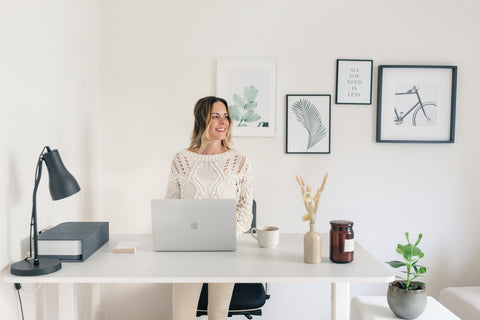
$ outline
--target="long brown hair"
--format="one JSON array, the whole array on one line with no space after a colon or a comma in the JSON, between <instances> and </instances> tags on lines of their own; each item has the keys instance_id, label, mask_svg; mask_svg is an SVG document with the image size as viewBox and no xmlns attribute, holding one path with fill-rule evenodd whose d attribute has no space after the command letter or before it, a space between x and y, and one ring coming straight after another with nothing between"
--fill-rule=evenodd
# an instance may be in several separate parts
<instances>
[{"instance_id":1,"label":"long brown hair","mask_svg":"<svg viewBox=\"0 0 480 320\"><path fill-rule=\"evenodd\" d=\"M226 139L221 141L223 147L229 150L232 143L231 136L231 118L229 110L227 101L221 98L213 96L208 96L198 100L194 108L194 115L195 119L194 128L192 133L191 140L190 149L197 148L201 149L202 143L206 142L210 140L209 133L209 128L211 123L213 104L217 102L222 102L225 106L227 111L229 124L228 129L226 135Z\"/></svg>"}]
</instances>

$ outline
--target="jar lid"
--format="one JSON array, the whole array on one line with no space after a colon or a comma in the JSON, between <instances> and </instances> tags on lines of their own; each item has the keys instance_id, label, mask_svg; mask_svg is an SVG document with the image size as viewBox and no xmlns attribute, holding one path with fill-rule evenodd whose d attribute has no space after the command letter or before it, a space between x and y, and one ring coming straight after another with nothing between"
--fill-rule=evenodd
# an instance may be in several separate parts
<instances>
[{"instance_id":1,"label":"jar lid","mask_svg":"<svg viewBox=\"0 0 480 320\"><path fill-rule=\"evenodd\" d=\"M333 220L329 222L332 226L339 227L352 227L354 223L352 221L346 220Z\"/></svg>"}]
</instances>

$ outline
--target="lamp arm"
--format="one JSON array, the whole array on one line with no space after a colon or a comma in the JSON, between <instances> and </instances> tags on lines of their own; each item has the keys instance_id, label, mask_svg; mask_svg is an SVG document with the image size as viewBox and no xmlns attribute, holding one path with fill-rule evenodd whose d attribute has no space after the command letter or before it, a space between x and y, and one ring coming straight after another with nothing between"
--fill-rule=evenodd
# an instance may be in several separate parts
<instances>
[{"instance_id":1,"label":"lamp arm","mask_svg":"<svg viewBox=\"0 0 480 320\"><path fill-rule=\"evenodd\" d=\"M45 149L47 149L47 152L51 149L47 146L43 148L38 160L36 169L35 178L35 183L33 192L32 211L31 221L30 236L32 233L32 226L33 228L33 233L34 255L34 265L39 265L38 252L38 235L37 222L36 201L37 191L39 186L42 170L42 162L44 161L43 156ZM31 235L30 238L30 257L32 252L31 243Z\"/></svg>"},{"instance_id":2,"label":"lamp arm","mask_svg":"<svg viewBox=\"0 0 480 320\"><path fill-rule=\"evenodd\" d=\"M39 264L38 253L38 244L37 219L36 204L36 200L37 192L41 176L43 158L40 158L37 164L37 168L38 176L35 181L35 184L33 194L32 216L32 219L31 223L33 226L33 231L34 251L34 264L37 265Z\"/></svg>"}]
</instances>

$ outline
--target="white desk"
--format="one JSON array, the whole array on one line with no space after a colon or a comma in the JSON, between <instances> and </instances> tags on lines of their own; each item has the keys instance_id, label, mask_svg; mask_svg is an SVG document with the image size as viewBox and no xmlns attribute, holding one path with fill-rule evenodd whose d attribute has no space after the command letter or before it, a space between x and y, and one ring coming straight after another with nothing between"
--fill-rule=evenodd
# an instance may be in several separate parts
<instances>
[{"instance_id":1,"label":"white desk","mask_svg":"<svg viewBox=\"0 0 480 320\"><path fill-rule=\"evenodd\" d=\"M377 260L356 242L354 262L347 264L336 264L331 262L328 257L329 252L328 235L322 235L323 249L322 264L304 264L303 259L303 234L281 234L279 247L269 249L259 248L254 238L247 234L238 239L236 252L153 252L151 235L111 235L110 241L83 263L63 263L61 270L51 274L33 277L22 277L12 275L8 272L4 274L4 280L11 283L55 283L59 285L59 319L77 319L76 304L76 291L75 284L82 283L171 283L194 282L234 282L238 283L255 282L308 282L331 283L331 291L332 319L348 320L350 311L350 283L386 283L394 280L394 273ZM140 241L140 247L135 254L121 254L111 252L118 241Z\"/></svg>"}]
</instances>

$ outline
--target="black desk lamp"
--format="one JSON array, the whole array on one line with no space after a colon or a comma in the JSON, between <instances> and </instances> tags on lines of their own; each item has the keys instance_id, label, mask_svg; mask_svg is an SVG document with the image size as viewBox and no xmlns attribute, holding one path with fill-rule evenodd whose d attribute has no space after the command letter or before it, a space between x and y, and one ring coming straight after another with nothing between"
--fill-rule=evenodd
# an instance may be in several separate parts
<instances>
[{"instance_id":1,"label":"black desk lamp","mask_svg":"<svg viewBox=\"0 0 480 320\"><path fill-rule=\"evenodd\" d=\"M59 200L70 196L80 191L80 187L74 177L68 172L63 163L57 150L52 150L47 146L43 148L38 160L35 176L35 182L33 194L33 204L30 228L30 256L21 261L13 264L10 269L12 274L22 276L34 276L48 274L56 271L61 268L61 263L58 259L44 258L38 259L38 240L37 225L36 202L36 196L41 176L42 168L42 162L45 161L50 177L49 183L50 193L53 200ZM32 226L33 228L34 255L32 259Z\"/></svg>"}]
</instances>

